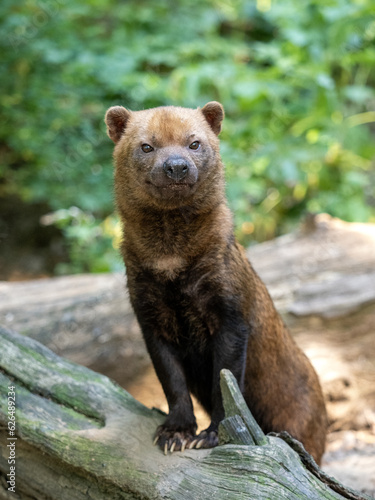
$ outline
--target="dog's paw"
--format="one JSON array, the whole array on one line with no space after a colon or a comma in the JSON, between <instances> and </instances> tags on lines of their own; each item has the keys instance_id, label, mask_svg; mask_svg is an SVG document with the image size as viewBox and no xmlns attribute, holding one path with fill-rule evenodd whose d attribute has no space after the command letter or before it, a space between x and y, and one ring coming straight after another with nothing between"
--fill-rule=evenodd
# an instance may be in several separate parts
<instances>
[{"instance_id":1,"label":"dog's paw","mask_svg":"<svg viewBox=\"0 0 375 500\"><path fill-rule=\"evenodd\" d=\"M197 449L212 448L218 446L218 432L215 430L210 430L208 429L203 431L192 441L188 447L189 449L193 449L193 448Z\"/></svg>"},{"instance_id":2,"label":"dog's paw","mask_svg":"<svg viewBox=\"0 0 375 500\"><path fill-rule=\"evenodd\" d=\"M195 429L195 425L190 428L175 430L176 429L171 429L164 425L160 425L156 431L154 441L154 445L158 444L161 449L163 450L165 455L168 455L168 451L172 453L175 451L183 451L187 448L190 448L192 443L196 440Z\"/></svg>"}]
</instances>

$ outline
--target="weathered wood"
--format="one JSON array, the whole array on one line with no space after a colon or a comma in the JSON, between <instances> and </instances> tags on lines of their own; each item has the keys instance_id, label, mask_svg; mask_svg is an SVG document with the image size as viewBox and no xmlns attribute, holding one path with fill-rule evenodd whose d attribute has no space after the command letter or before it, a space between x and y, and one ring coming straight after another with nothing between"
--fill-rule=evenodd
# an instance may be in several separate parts
<instances>
[{"instance_id":1,"label":"weathered wood","mask_svg":"<svg viewBox=\"0 0 375 500\"><path fill-rule=\"evenodd\" d=\"M130 382L142 373L150 363L138 325L127 297L124 274L78 275L22 282L0 282L0 324L7 326L44 344L58 354L106 375L123 384Z\"/></svg>"},{"instance_id":2,"label":"weathered wood","mask_svg":"<svg viewBox=\"0 0 375 500\"><path fill-rule=\"evenodd\" d=\"M251 438L248 443L260 446L265 445L267 442L263 432L255 420L239 390L236 380L230 372L224 369L221 373L221 390L223 398L226 418L234 417L238 415L242 420L250 434Z\"/></svg>"},{"instance_id":3,"label":"weathered wood","mask_svg":"<svg viewBox=\"0 0 375 500\"><path fill-rule=\"evenodd\" d=\"M310 219L296 232L250 248L248 254L255 268L267 285L278 309L284 316L289 326L293 327L306 317L317 316L323 319L341 318L344 326L346 317L370 304L374 305L374 325L375 323L375 224L348 223L322 213Z\"/></svg>"},{"instance_id":4,"label":"weathered wood","mask_svg":"<svg viewBox=\"0 0 375 500\"><path fill-rule=\"evenodd\" d=\"M276 437L264 438L252 419L247 419L249 434L261 440L262 446L229 444L210 450L191 450L166 456L157 448L152 446L152 435L162 416L158 411L145 408L122 389L107 378L61 358L34 340L0 328L0 379L1 390L0 401L1 445L0 466L0 496L5 499L16 498L23 500L143 499L196 500L211 498L224 499L340 499L345 497L335 492L304 467L297 453L282 440ZM7 460L9 453L5 444L9 435L7 427L7 387L15 387L16 399L16 497L7 492L5 480L9 467ZM223 397L229 418L234 412L235 401L238 400L239 413L244 416L242 396L224 372L224 386L229 397Z\"/></svg>"}]
</instances>

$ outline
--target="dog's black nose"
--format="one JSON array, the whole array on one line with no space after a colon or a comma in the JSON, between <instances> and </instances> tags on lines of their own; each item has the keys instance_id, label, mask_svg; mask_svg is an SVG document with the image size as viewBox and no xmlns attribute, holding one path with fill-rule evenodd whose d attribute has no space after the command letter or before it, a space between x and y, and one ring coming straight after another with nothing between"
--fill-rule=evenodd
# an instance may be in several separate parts
<instances>
[{"instance_id":1,"label":"dog's black nose","mask_svg":"<svg viewBox=\"0 0 375 500\"><path fill-rule=\"evenodd\" d=\"M189 166L184 158L170 158L164 162L163 167L164 171L168 177L176 181L180 181L185 178L189 170Z\"/></svg>"}]
</instances>

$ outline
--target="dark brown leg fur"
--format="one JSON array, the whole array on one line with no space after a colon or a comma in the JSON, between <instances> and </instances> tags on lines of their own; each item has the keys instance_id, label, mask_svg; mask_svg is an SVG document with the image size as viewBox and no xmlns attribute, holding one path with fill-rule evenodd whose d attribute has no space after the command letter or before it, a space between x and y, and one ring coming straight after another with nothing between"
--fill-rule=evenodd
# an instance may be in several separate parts
<instances>
[{"instance_id":1,"label":"dark brown leg fur","mask_svg":"<svg viewBox=\"0 0 375 500\"><path fill-rule=\"evenodd\" d=\"M317 377L307 358L296 345L285 328L263 284L251 267L239 246L233 241L227 245L225 255L215 257L216 267L211 269L211 258L198 260L174 279L162 279L150 271L139 271L134 275L132 265L128 271L129 288L133 305L142 328L147 346L168 401L170 412L165 422L157 431L158 444L164 449L180 450L190 446L211 447L216 445L218 425L224 416L219 385L219 373L222 368L229 368L238 380L250 409L265 432L286 430L301 441L318 462L324 450L326 418L323 399ZM211 426L199 436L195 436L196 424L189 392L194 394L212 418Z\"/></svg>"}]
</instances>

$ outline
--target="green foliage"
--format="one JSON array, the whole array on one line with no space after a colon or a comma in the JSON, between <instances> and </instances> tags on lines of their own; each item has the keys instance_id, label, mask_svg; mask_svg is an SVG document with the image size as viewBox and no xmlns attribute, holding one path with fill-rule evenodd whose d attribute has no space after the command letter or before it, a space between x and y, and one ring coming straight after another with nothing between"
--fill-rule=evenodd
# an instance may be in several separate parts
<instances>
[{"instance_id":1,"label":"green foliage","mask_svg":"<svg viewBox=\"0 0 375 500\"><path fill-rule=\"evenodd\" d=\"M114 216L108 216L100 224L91 213L84 212L77 207L73 206L68 209L61 209L43 216L41 221L43 225L49 225L53 224L63 230L67 242L70 258L70 263L61 263L56 266L55 273L60 274L91 272L97 273L110 271L119 271L123 268L123 264L120 258L119 247L121 240L121 227L118 218Z\"/></svg>"},{"instance_id":2,"label":"green foliage","mask_svg":"<svg viewBox=\"0 0 375 500\"><path fill-rule=\"evenodd\" d=\"M305 211L326 212L350 221L375 221L374 127L375 117L375 7L372 0L310 0L303 5L295 0L276 1L176 0L116 2L112 0L40 0L21 3L3 0L0 7L1 31L1 95L2 119L0 123L0 194L17 193L27 200L48 200L53 210L76 206L85 213L94 228L113 211L112 188L111 143L105 134L103 115L110 105L121 104L133 109L169 104L197 107L214 98L224 104L227 115L222 134L222 152L227 168L227 192L234 212L238 236L244 244L269 238L292 229ZM88 252L83 228L80 237L76 233L78 222L71 220L65 227L67 236L82 252ZM109 240L96 255L88 254L89 269L106 270L112 265L101 263L100 254L112 251ZM86 269L77 256L73 251L73 270Z\"/></svg>"}]
</instances>

